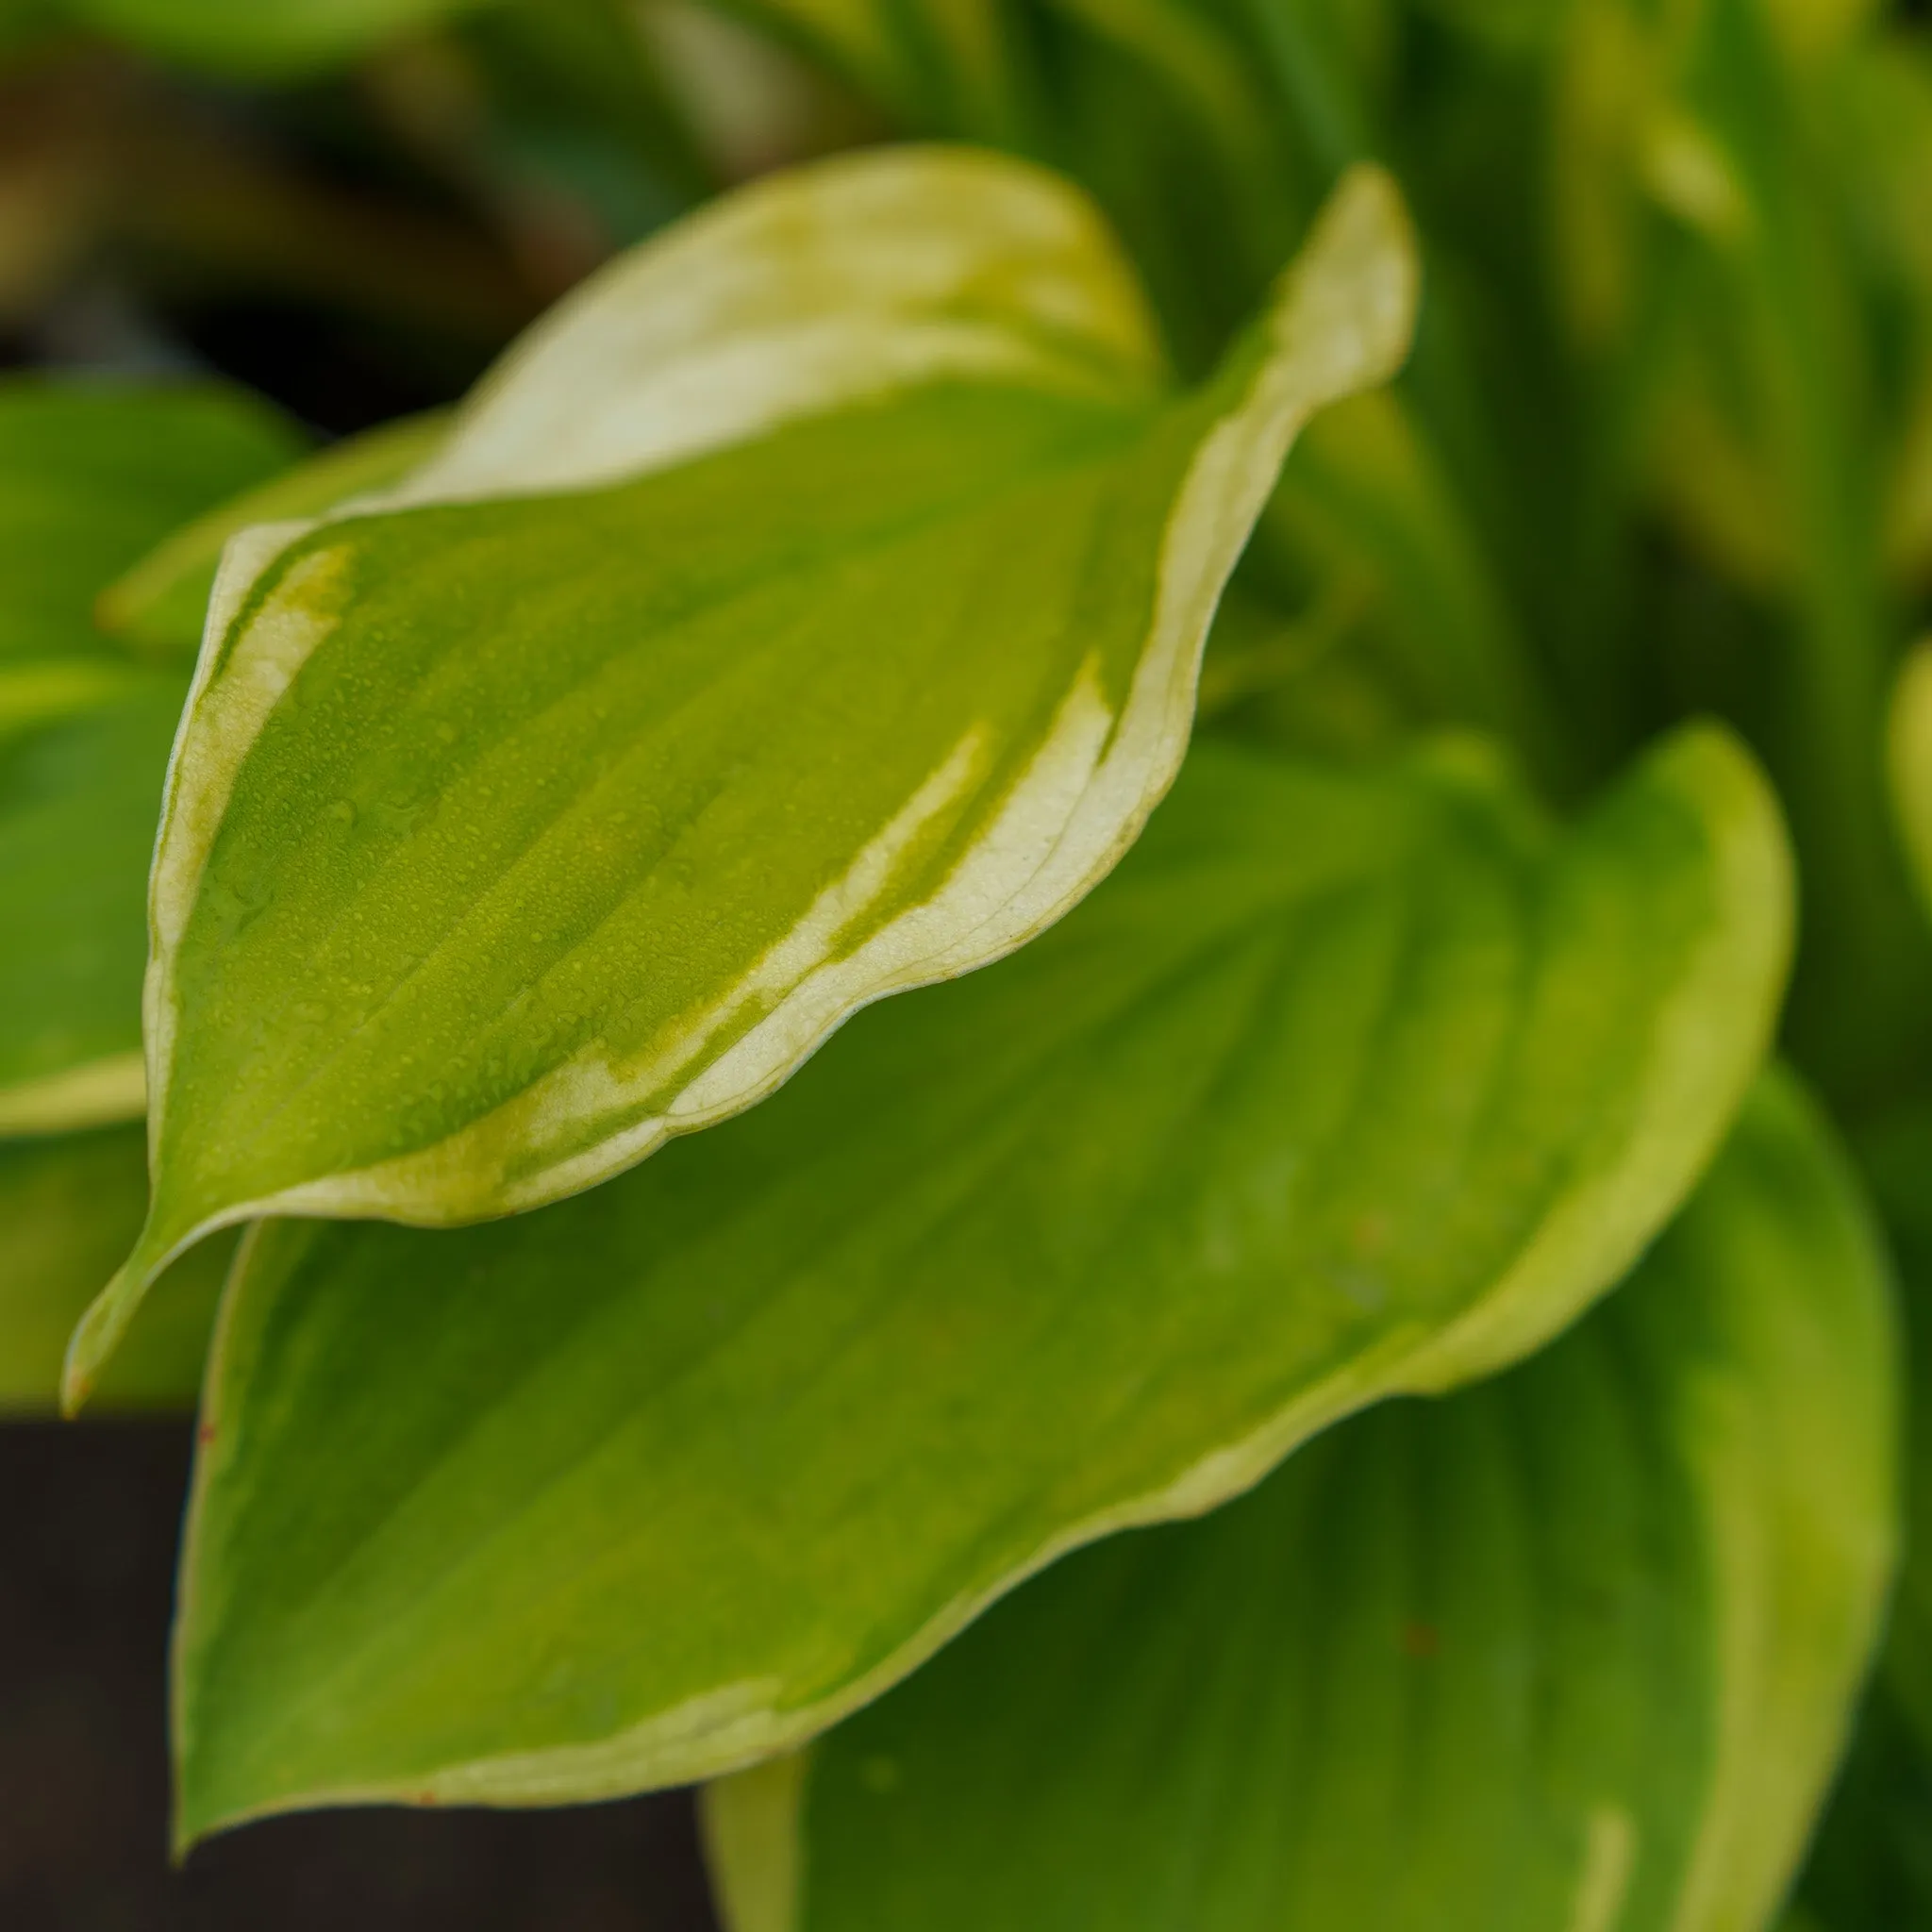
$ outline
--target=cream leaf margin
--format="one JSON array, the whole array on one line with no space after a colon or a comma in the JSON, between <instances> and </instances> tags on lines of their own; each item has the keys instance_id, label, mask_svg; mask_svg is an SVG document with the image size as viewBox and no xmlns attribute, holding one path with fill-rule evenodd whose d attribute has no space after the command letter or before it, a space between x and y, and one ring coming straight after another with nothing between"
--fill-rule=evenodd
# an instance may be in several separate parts
<instances>
[{"instance_id":1,"label":"cream leaf margin","mask_svg":"<svg viewBox=\"0 0 1932 1932\"><path fill-rule=\"evenodd\" d=\"M1174 779L1189 739L1201 651L1221 593L1299 429L1323 406L1391 377L1407 354L1419 293L1418 251L1399 192L1384 171L1364 165L1343 176L1225 386L1229 399L1195 451L1162 535L1151 629L1119 715L1084 673L995 816L934 895L897 913L845 959L805 949L819 906L752 970L762 992L779 955L800 954L790 989L747 1036L708 1065L701 1051L754 990L745 981L691 1022L693 1074L660 1111L590 1149L540 1158L591 1107L635 1105L663 1091L664 1067L613 1068L596 1044L503 1108L420 1153L230 1206L186 1229L155 1226L81 1321L70 1349L64 1401L76 1407L146 1286L174 1255L216 1228L274 1211L449 1224L558 1200L634 1164L669 1138L738 1113L773 1091L852 1012L879 997L991 963L1057 920L1112 867ZM604 272L513 351L459 416L444 447L394 491L341 507L328 520L392 507L582 486L660 466L887 387L963 372L1120 397L1151 391L1158 367L1138 294L1097 215L1080 194L1031 166L962 150L913 149L845 158L748 190ZM309 523L260 526L236 536L224 557L189 704L170 764L151 897L152 942L144 1002L151 1151L159 1159L175 1024L174 959L238 771L275 704L332 626L337 551L316 550L264 606L248 612L251 587ZM879 897L891 870L870 846L835 888L848 910L874 872ZM971 750L970 734L879 836L910 840L904 820Z\"/></svg>"},{"instance_id":2,"label":"cream leaf margin","mask_svg":"<svg viewBox=\"0 0 1932 1932\"><path fill-rule=\"evenodd\" d=\"M1855 1301L1768 1311L1755 1297L1729 1312L1739 1358L1690 1361L1671 1397L1663 1427L1677 1442L1712 1551L1716 1747L1707 1790L1668 1923L1671 1932L1759 1932L1777 1910L1843 1735L1845 1715L1878 1631L1897 1554L1890 1459L1896 1401L1890 1390L1874 1414L1867 1386L1808 1372L1841 1350L1847 1324L1870 1360L1889 1360L1894 1344L1890 1308L1881 1289L1890 1274L1879 1235L1858 1213L1855 1178L1839 1164L1833 1241L1864 1286ZM701 1833L724 1932L798 1932L809 1851L802 1822L813 1755L810 1744L706 1783L699 1794ZM1586 1818L1567 1932L1611 1932L1626 1901L1638 1849L1628 1811L1601 1803ZM1768 1133L1833 1145L1821 1117L1797 1082L1773 1068L1748 1105ZM1842 1465L1854 1386L1861 1491L1854 1509L1814 1473ZM1757 1368L1768 1368L1776 1401L1751 1385ZM1813 1563L1837 1588L1807 1589ZM1823 1346L1817 1330L1828 1322L1839 1340Z\"/></svg>"},{"instance_id":3,"label":"cream leaf margin","mask_svg":"<svg viewBox=\"0 0 1932 1932\"><path fill-rule=\"evenodd\" d=\"M1461 1338L1461 1354L1413 1320L1300 1395L1241 1441L1199 1458L1157 1490L1099 1511L1054 1535L991 1585L956 1597L874 1667L825 1696L789 1706L772 1678L720 1685L597 1741L472 1759L414 1775L406 1783L344 1786L288 1796L207 1823L208 1830L291 1809L385 1802L522 1806L592 1802L699 1780L722 1780L709 1803L732 1804L733 1774L795 1751L916 1670L1003 1596L1067 1554L1118 1531L1204 1514L1258 1483L1294 1448L1350 1414L1394 1393L1432 1391L1484 1374L1539 1346L1621 1278L1689 1192L1729 1128L1769 1046L1788 965L1792 895L1783 823L1772 791L1747 755L1722 727L1692 726L1652 758L1657 782L1679 792L1707 825L1714 887L1707 937L1659 1020L1641 1089L1621 1143L1553 1204L1491 1296L1507 1313L1444 1332ZM225 1301L205 1383L208 1424L217 1428L233 1294ZM1712 1013L1729 1016L1729 1052L1712 1051ZM187 1532L192 1553L205 1475L198 1469ZM248 1269L252 1233L236 1263L236 1281ZM761 1922L732 1932L767 1932Z\"/></svg>"}]
</instances>

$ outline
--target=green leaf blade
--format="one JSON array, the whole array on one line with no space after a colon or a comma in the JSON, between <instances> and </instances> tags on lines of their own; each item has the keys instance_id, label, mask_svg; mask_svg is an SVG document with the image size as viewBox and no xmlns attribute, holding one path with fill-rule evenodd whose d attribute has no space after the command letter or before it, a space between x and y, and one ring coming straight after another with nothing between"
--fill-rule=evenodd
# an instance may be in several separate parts
<instances>
[{"instance_id":1,"label":"green leaf blade","mask_svg":"<svg viewBox=\"0 0 1932 1932\"><path fill-rule=\"evenodd\" d=\"M1208 391L1162 405L1148 396L1144 337L1085 206L1027 169L940 151L847 162L767 190L626 265L514 355L441 451L377 512L239 538L228 553L157 854L150 1085L158 1121L155 1214L141 1245L75 1342L77 1392L157 1263L208 1228L273 1209L452 1224L554 1201L765 1096L851 1011L885 994L981 966L1053 923L1116 862L1174 775L1188 737L1199 652L1216 600L1300 423L1325 400L1387 375L1404 351L1414 295L1412 253L1393 189L1371 173L1344 187L1264 321ZM893 257L891 223L853 253L841 217L871 209L904 225L966 212L962 260ZM825 247L826 315L791 315L761 250L797 251L801 232ZM742 341L684 341L714 295L663 291L666 265L711 276ZM582 356L638 383L612 417L586 389ZM492 500L506 487L577 489L630 465L645 475L592 491ZM276 1014L292 974L305 997Z\"/></svg>"},{"instance_id":2,"label":"green leaf blade","mask_svg":"<svg viewBox=\"0 0 1932 1932\"><path fill-rule=\"evenodd\" d=\"M138 1116L143 1105L141 1004L146 944L145 887L165 767L186 682L135 667L94 625L92 605L107 583L176 525L290 461L301 444L287 422L242 391L204 384L135 385L14 376L0 382L0 903L7 941L0 949L0 1135L50 1132Z\"/></svg>"},{"instance_id":3,"label":"green leaf blade","mask_svg":"<svg viewBox=\"0 0 1932 1932\"><path fill-rule=\"evenodd\" d=\"M0 663L84 654L117 660L120 654L92 626L91 609L97 593L176 525L293 460L303 447L297 432L266 406L241 391L205 384L133 385L13 376L0 386Z\"/></svg>"},{"instance_id":4,"label":"green leaf blade","mask_svg":"<svg viewBox=\"0 0 1932 1932\"><path fill-rule=\"evenodd\" d=\"M1141 1927L1478 1928L1488 1932L1739 1932L1766 1923L1793 1870L1876 1634L1894 1548L1892 1339L1884 1257L1849 1174L1816 1111L1788 1081L1769 1081L1686 1211L1621 1291L1550 1351L1498 1380L1436 1404L1393 1403L1344 1424L1212 1519L1110 1541L1032 1582L908 1683L796 1757L746 1772L707 1792L708 1839L730 1932L883 1932L884 1927Z\"/></svg>"},{"instance_id":5,"label":"green leaf blade","mask_svg":"<svg viewBox=\"0 0 1932 1932\"><path fill-rule=\"evenodd\" d=\"M1297 1441L1391 1390L1446 1387L1533 1347L1618 1276L1684 1192L1719 1138L1764 1047L1786 965L1781 836L1769 795L1725 740L1699 733L1670 746L1576 833L1556 839L1510 788L1460 759L1353 778L1204 749L1120 874L1063 924L997 968L867 1015L774 1101L571 1203L457 1234L272 1223L254 1238L216 1354L177 1656L183 1834L265 1810L367 1797L554 1803L685 1780L807 1738L905 1674L999 1594L1066 1549L1121 1526L1200 1511L1256 1481Z\"/></svg>"},{"instance_id":6,"label":"green leaf blade","mask_svg":"<svg viewBox=\"0 0 1932 1932\"><path fill-rule=\"evenodd\" d=\"M142 1116L144 1102L141 993L147 948L146 877L162 780L186 690L185 680L172 675L130 672L117 676L110 694L0 741L0 875L12 938L0 954L0 1135L54 1132ZM32 672L0 670L0 705Z\"/></svg>"}]
</instances>

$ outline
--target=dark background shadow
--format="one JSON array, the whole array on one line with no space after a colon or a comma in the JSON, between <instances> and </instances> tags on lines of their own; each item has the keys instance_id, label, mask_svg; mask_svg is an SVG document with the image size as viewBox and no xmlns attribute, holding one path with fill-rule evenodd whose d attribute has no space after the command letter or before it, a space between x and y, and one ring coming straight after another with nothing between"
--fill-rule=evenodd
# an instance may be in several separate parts
<instances>
[{"instance_id":1,"label":"dark background shadow","mask_svg":"<svg viewBox=\"0 0 1932 1932\"><path fill-rule=\"evenodd\" d=\"M192 1443L185 1421L0 1425L0 1925L7 1932L714 1932L688 1793L666 1793L617 1804L540 1812L353 1809L261 1822L207 1843L177 1873L168 1865L164 1666L174 1564Z\"/></svg>"}]
</instances>

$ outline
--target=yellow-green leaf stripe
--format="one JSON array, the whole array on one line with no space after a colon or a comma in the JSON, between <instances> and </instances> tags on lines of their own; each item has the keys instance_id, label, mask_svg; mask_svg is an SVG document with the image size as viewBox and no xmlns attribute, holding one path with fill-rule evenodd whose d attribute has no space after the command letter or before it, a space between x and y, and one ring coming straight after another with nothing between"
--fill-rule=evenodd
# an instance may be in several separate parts
<instances>
[{"instance_id":1,"label":"yellow-green leaf stripe","mask_svg":"<svg viewBox=\"0 0 1932 1932\"><path fill-rule=\"evenodd\" d=\"M1200 648L1218 598L1300 425L1324 403L1389 375L1405 353L1416 296L1414 251L1394 189L1373 170L1345 179L1268 308L1205 391L1167 397L1131 280L1086 201L1041 172L980 154L918 149L849 158L749 189L608 270L509 354L425 465L389 495L320 523L244 531L227 550L170 781L153 881L146 1015L155 1206L136 1252L75 1336L70 1392L77 1400L154 1269L205 1231L268 1211L458 1224L555 1201L764 1097L857 1007L997 958L1057 919L1112 867L1171 781L1187 743Z\"/></svg>"},{"instance_id":2,"label":"yellow-green leaf stripe","mask_svg":"<svg viewBox=\"0 0 1932 1932\"><path fill-rule=\"evenodd\" d=\"M1692 732L1662 745L1573 831L1554 833L1514 790L1461 755L1350 775L1202 747L1121 870L1055 930L994 968L863 1014L772 1101L571 1202L461 1231L271 1221L251 1234L217 1341L186 1563L177 1667L182 1832L189 1838L257 1811L375 1798L563 1803L710 1774L805 1740L892 1684L1030 1572L1110 1529L1203 1511L1254 1483L1307 1436L1391 1391L1445 1389L1539 1347L1626 1269L1690 1186L1727 1125L1765 1047L1786 967L1790 891L1776 811L1749 760L1721 733Z\"/></svg>"}]
</instances>

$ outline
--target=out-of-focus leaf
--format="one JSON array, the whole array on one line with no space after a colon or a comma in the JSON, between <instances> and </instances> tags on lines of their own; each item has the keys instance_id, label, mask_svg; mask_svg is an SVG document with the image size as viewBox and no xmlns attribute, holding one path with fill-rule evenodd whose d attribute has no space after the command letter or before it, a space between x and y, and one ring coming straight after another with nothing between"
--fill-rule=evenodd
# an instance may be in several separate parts
<instances>
[{"instance_id":1,"label":"out-of-focus leaf","mask_svg":"<svg viewBox=\"0 0 1932 1932\"><path fill-rule=\"evenodd\" d=\"M1879 301L1892 308L1901 325L1902 376L1883 511L1882 535L1886 561L1897 581L1915 589L1932 580L1932 225L1925 213L1932 201L1932 52L1920 35L1895 33L1867 38L1830 69L1824 99L1842 199L1862 248L1866 274Z\"/></svg>"},{"instance_id":2,"label":"out-of-focus leaf","mask_svg":"<svg viewBox=\"0 0 1932 1932\"><path fill-rule=\"evenodd\" d=\"M157 848L147 1022L156 1193L142 1242L75 1337L77 1394L157 1266L208 1228L275 1211L458 1224L557 1200L764 1097L852 1010L884 994L972 970L1049 925L1112 867L1171 780L1188 741L1199 653L1218 597L1303 422L1337 397L1386 378L1405 354L1416 287L1407 218L1387 177L1365 170L1344 183L1265 314L1205 391L1162 401L1136 293L1088 204L1050 175L983 154L919 149L849 158L744 191L604 273L512 353L433 458L375 512L237 538L226 552Z\"/></svg>"},{"instance_id":3,"label":"out-of-focus leaf","mask_svg":"<svg viewBox=\"0 0 1932 1932\"><path fill-rule=\"evenodd\" d=\"M141 1116L144 1107L141 994L147 952L147 877L166 765L188 685L179 675L127 671L103 697L9 732L4 723L10 693L25 701L48 681L42 666L0 666L0 896L6 938L0 944L0 1135L57 1131Z\"/></svg>"},{"instance_id":4,"label":"out-of-focus leaf","mask_svg":"<svg viewBox=\"0 0 1932 1932\"><path fill-rule=\"evenodd\" d=\"M1215 18L1215 10L1186 0L1051 0L1052 7L1111 41L1164 78L1175 96L1191 109L1209 143L1222 146L1237 168L1253 168L1266 161L1270 144L1267 125L1269 107L1242 43Z\"/></svg>"},{"instance_id":5,"label":"out-of-focus leaf","mask_svg":"<svg viewBox=\"0 0 1932 1932\"><path fill-rule=\"evenodd\" d=\"M1925 364L1905 433L1901 438L1892 473L1885 524L1886 552L1892 573L1901 581L1916 587L1932 581L1932 340L1927 341Z\"/></svg>"},{"instance_id":6,"label":"out-of-focus leaf","mask_svg":"<svg viewBox=\"0 0 1932 1932\"><path fill-rule=\"evenodd\" d=\"M74 1323L142 1220L146 1192L145 1136L138 1125L42 1140L0 1141L0 1413L52 1413L57 1405L62 1357ZM162 1278L102 1380L96 1405L108 1410L193 1406L221 1285L235 1246L231 1236L198 1248Z\"/></svg>"},{"instance_id":7,"label":"out-of-focus leaf","mask_svg":"<svg viewBox=\"0 0 1932 1932\"><path fill-rule=\"evenodd\" d=\"M1908 1365L1904 1455L1905 1558L1894 1597L1883 1672L1868 1696L1854 1749L1828 1812L1802 1889L1823 1932L1889 1932L1932 1923L1932 1107L1922 1100L1865 1127L1856 1143L1860 1164L1882 1214L1898 1267Z\"/></svg>"},{"instance_id":8,"label":"out-of-focus leaf","mask_svg":"<svg viewBox=\"0 0 1932 1932\"><path fill-rule=\"evenodd\" d=\"M1254 1482L1302 1439L1388 1391L1444 1388L1533 1350L1624 1270L1702 1169L1762 1052L1783 969L1787 884L1775 808L1730 740L1700 731L1667 743L1573 832L1557 838L1485 767L1449 758L1351 778L1203 746L1122 872L1061 925L1002 965L865 1015L772 1102L571 1203L463 1233L270 1221L252 1239L217 1345L185 1573L177 1692L182 1836L266 1810L365 1798L562 1803L713 1774L804 1740L907 1673L999 1594L1060 1552L1123 1525L1199 1512Z\"/></svg>"},{"instance_id":9,"label":"out-of-focus leaf","mask_svg":"<svg viewBox=\"0 0 1932 1932\"><path fill-rule=\"evenodd\" d=\"M1390 1403L1310 1444L1256 1492L1205 1521L1111 1540L1033 1581L910 1681L791 1761L758 1767L707 1792L711 1856L732 1932L1055 1932L1105 1924L1112 1932L1348 1932L1371 1924L1389 1932L1755 1932L1776 1907L1837 1754L1878 1624L1895 1544L1892 1343L1884 1259L1852 1178L1815 1113L1790 1086L1768 1083L1694 1198L1627 1284L1573 1334L1510 1374L1437 1404Z\"/></svg>"},{"instance_id":10,"label":"out-of-focus leaf","mask_svg":"<svg viewBox=\"0 0 1932 1932\"><path fill-rule=\"evenodd\" d=\"M1793 63L1807 70L1821 66L1884 12L1884 0L1760 0Z\"/></svg>"},{"instance_id":11,"label":"out-of-focus leaf","mask_svg":"<svg viewBox=\"0 0 1932 1932\"><path fill-rule=\"evenodd\" d=\"M477 4L480 0L61 0L71 17L162 58L225 75L283 77L343 63L383 41L426 25Z\"/></svg>"},{"instance_id":12,"label":"out-of-focus leaf","mask_svg":"<svg viewBox=\"0 0 1932 1932\"><path fill-rule=\"evenodd\" d=\"M1586 352L1598 352L1626 333L1636 308L1642 204L1635 156L1663 77L1654 32L1647 32L1645 19L1624 0L1582 0L1558 13L1561 31L1552 58L1551 192L1556 214L1551 241L1557 294L1573 337Z\"/></svg>"},{"instance_id":13,"label":"out-of-focus leaf","mask_svg":"<svg viewBox=\"0 0 1932 1932\"><path fill-rule=\"evenodd\" d=\"M301 439L285 421L242 391L208 385L128 385L15 376L0 379L0 662L90 653L119 658L91 622L92 602L105 586L171 531L222 499L285 467L301 452Z\"/></svg>"},{"instance_id":14,"label":"out-of-focus leaf","mask_svg":"<svg viewBox=\"0 0 1932 1932\"><path fill-rule=\"evenodd\" d=\"M1208 371L1264 293L1276 267L1307 226L1323 191L1287 146L1288 123L1276 114L1263 120L1274 144L1266 166L1257 171L1230 165L1237 143L1208 138L1199 107L1166 75L1118 42L1070 17L1056 22L1056 41L1062 42L1051 111L1057 155L1098 198L1127 244L1160 319L1162 336L1178 367L1191 376Z\"/></svg>"},{"instance_id":15,"label":"out-of-focus leaf","mask_svg":"<svg viewBox=\"0 0 1932 1932\"><path fill-rule=\"evenodd\" d=\"M1008 0L713 0L724 10L769 27L819 57L891 113L907 132L961 137L999 143L1024 142L1032 118L1023 37Z\"/></svg>"},{"instance_id":16,"label":"out-of-focus leaf","mask_svg":"<svg viewBox=\"0 0 1932 1932\"><path fill-rule=\"evenodd\" d=\"M91 608L103 587L161 536L220 498L287 464L301 445L287 423L242 391L206 385L126 386L16 377L0 382L0 903L6 909L0 955L0 1134L58 1130L139 1115L142 1103L141 987L146 950L145 888L168 752L187 686L133 666L94 626Z\"/></svg>"},{"instance_id":17,"label":"out-of-focus leaf","mask_svg":"<svg viewBox=\"0 0 1932 1932\"><path fill-rule=\"evenodd\" d=\"M1914 1932L1932 1922L1932 1757L1881 1679L1866 1696L1851 1751L1836 1786L1800 1886L1801 1900L1778 1932Z\"/></svg>"},{"instance_id":18,"label":"out-of-focus leaf","mask_svg":"<svg viewBox=\"0 0 1932 1932\"><path fill-rule=\"evenodd\" d=\"M1348 400L1314 422L1292 454L1264 524L1330 571L1341 568L1371 585L1402 682L1424 714L1484 728L1521 749L1545 776L1557 768L1556 724L1533 660L1491 570L1414 414L1393 390Z\"/></svg>"},{"instance_id":19,"label":"out-of-focus leaf","mask_svg":"<svg viewBox=\"0 0 1932 1932\"><path fill-rule=\"evenodd\" d=\"M1856 1141L1859 1162L1883 1218L1898 1269L1908 1368L1904 1450L1905 1558L1894 1597L1883 1673L1867 1700L1855 1747L1824 1823L1802 1890L1822 1932L1883 1932L1932 1923L1932 1106L1923 1097L1865 1126ZM1907 684L1927 678L1923 649Z\"/></svg>"},{"instance_id":20,"label":"out-of-focus leaf","mask_svg":"<svg viewBox=\"0 0 1932 1932\"><path fill-rule=\"evenodd\" d=\"M287 472L242 492L175 530L99 595L93 612L102 628L153 658L192 660L201 640L208 604L224 547L231 537L251 525L322 515L358 496L391 488L429 457L449 431L447 412L435 411L386 425L319 452Z\"/></svg>"},{"instance_id":21,"label":"out-of-focus leaf","mask_svg":"<svg viewBox=\"0 0 1932 1932\"><path fill-rule=\"evenodd\" d=\"M1884 1217L1899 1265L1910 1359L1909 1384L1916 1399L1909 1405L1906 1484L1907 1535L1906 1559L1893 1609L1887 1675L1919 1738L1920 1749L1932 1760L1932 1105L1923 1103L1901 1109L1866 1129L1857 1142L1861 1162Z\"/></svg>"},{"instance_id":22,"label":"out-of-focus leaf","mask_svg":"<svg viewBox=\"0 0 1932 1932\"><path fill-rule=\"evenodd\" d=\"M1791 550L1779 655L1765 675L1785 748L1779 773L1806 879L1808 912L1789 1033L1807 1063L1838 1097L1884 1095L1932 1052L1932 954L1897 856L1874 741L1881 736L1895 642L1880 539L1884 473L1869 332L1857 308L1853 249L1820 160L1824 147L1791 57L1774 42L1757 0L1713 0L1702 11L1677 108L1722 175L1729 215L1700 224L1689 201L1677 209L1703 237L1697 290L1747 400L1753 445L1765 455Z\"/></svg>"},{"instance_id":23,"label":"out-of-focus leaf","mask_svg":"<svg viewBox=\"0 0 1932 1932\"><path fill-rule=\"evenodd\" d=\"M60 10L57 0L0 0L0 60L25 47L29 49L60 25Z\"/></svg>"},{"instance_id":24,"label":"out-of-focus leaf","mask_svg":"<svg viewBox=\"0 0 1932 1932\"><path fill-rule=\"evenodd\" d=\"M1514 58L1545 52L1561 32L1572 9L1557 0L1422 0L1427 10L1497 55Z\"/></svg>"},{"instance_id":25,"label":"out-of-focus leaf","mask_svg":"<svg viewBox=\"0 0 1932 1932\"><path fill-rule=\"evenodd\" d=\"M1895 687L1888 750L1890 775L1903 841L1928 905L1932 908L1932 641L1919 646L1909 657ZM1928 1173L1928 1188L1932 1188L1932 1173Z\"/></svg>"},{"instance_id":26,"label":"out-of-focus leaf","mask_svg":"<svg viewBox=\"0 0 1932 1932\"><path fill-rule=\"evenodd\" d=\"M1780 598L1790 596L1799 562L1788 508L1767 456L1725 411L1716 357L1683 348L1656 401L1652 423L1650 477L1655 500L1673 522L1688 548L1716 573L1756 592Z\"/></svg>"},{"instance_id":27,"label":"out-of-focus leaf","mask_svg":"<svg viewBox=\"0 0 1932 1932\"><path fill-rule=\"evenodd\" d=\"M923 92L916 57L908 47L906 26L908 13L883 0L718 0L721 9L772 28L824 59L874 99L915 120Z\"/></svg>"},{"instance_id":28,"label":"out-of-focus leaf","mask_svg":"<svg viewBox=\"0 0 1932 1932\"><path fill-rule=\"evenodd\" d=\"M1378 145L1378 95L1400 34L1396 9L1379 0L1251 0L1257 52L1317 163L1326 173L1367 157Z\"/></svg>"}]
</instances>

